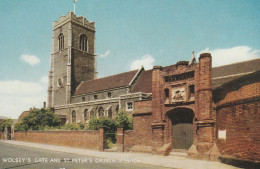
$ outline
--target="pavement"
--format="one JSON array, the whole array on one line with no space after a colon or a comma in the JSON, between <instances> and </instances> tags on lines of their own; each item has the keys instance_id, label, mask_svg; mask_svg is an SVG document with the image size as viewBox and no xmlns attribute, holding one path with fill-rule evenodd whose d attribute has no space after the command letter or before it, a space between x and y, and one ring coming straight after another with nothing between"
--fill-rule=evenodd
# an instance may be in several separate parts
<instances>
[{"instance_id":1,"label":"pavement","mask_svg":"<svg viewBox=\"0 0 260 169\"><path fill-rule=\"evenodd\" d=\"M190 159L185 157L169 156L164 156L149 154L141 153L119 152L102 152L95 150L84 149L78 148L52 145L46 144L27 142L22 141L6 140L0 140L0 143L10 144L14 145L23 146L34 148L54 151L82 155L88 156L105 159L111 160L115 160L123 162L130 162L158 166L173 168L186 169L237 169L237 167L235 167L218 162L211 161Z\"/></svg>"}]
</instances>

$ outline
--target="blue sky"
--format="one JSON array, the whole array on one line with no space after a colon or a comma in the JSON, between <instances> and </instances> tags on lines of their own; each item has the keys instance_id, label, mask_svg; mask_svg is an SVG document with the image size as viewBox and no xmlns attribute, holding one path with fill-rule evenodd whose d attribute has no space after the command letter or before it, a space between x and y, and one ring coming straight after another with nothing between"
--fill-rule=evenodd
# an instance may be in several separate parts
<instances>
[{"instance_id":1,"label":"blue sky","mask_svg":"<svg viewBox=\"0 0 260 169\"><path fill-rule=\"evenodd\" d=\"M99 77L102 77L138 68L143 64L147 70L154 65L169 65L181 60L189 60L194 49L197 56L202 52L211 52L213 57L213 65L217 66L260 57L260 1L256 0L136 0L79 0L76 4L76 15L83 15L90 21L96 21L96 46L98 57L98 67ZM69 11L73 11L73 0L0 0L0 14L2 21L0 29L0 116L17 118L22 111L34 106L38 107L42 106L42 102L46 101L47 79L50 63L52 22Z\"/></svg>"}]
</instances>

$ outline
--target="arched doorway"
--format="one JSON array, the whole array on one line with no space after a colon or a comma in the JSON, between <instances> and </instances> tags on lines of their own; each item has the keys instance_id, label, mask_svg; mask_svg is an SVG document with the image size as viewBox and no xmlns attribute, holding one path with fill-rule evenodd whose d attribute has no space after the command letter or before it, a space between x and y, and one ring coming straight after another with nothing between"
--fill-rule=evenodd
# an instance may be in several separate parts
<instances>
[{"instance_id":1,"label":"arched doorway","mask_svg":"<svg viewBox=\"0 0 260 169\"><path fill-rule=\"evenodd\" d=\"M194 113L192 109L186 108L176 108L168 112L168 115L171 120L172 124L172 129L173 145L173 149L183 149L188 150L191 146L193 143L193 123Z\"/></svg>"}]
</instances>

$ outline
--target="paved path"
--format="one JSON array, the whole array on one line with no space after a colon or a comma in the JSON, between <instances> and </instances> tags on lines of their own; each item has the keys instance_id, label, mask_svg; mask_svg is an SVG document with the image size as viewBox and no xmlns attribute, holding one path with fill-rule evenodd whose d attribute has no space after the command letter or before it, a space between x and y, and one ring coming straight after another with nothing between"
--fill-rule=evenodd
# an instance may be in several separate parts
<instances>
[{"instance_id":1,"label":"paved path","mask_svg":"<svg viewBox=\"0 0 260 169\"><path fill-rule=\"evenodd\" d=\"M189 159L184 157L164 156L140 153L129 153L107 152L101 152L93 150L89 150L77 148L70 147L58 146L44 144L28 142L19 141L5 140L0 140L0 143L10 144L23 146L35 148L40 149L50 150L59 152L76 154L78 155L82 155L117 161L118 162L137 163L158 166L167 167L171 168L192 169L238 169L235 167L218 162L207 161L203 160L197 160Z\"/></svg>"}]
</instances>

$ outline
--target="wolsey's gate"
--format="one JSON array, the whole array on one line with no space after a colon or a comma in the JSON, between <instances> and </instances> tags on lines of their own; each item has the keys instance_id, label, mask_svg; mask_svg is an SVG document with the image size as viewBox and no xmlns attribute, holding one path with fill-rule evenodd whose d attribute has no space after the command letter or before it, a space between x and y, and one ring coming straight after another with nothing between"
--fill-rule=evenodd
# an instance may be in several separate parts
<instances>
[{"instance_id":1,"label":"wolsey's gate","mask_svg":"<svg viewBox=\"0 0 260 169\"><path fill-rule=\"evenodd\" d=\"M172 122L173 141L173 149L183 149L188 150L191 146L193 143L193 120L194 114L192 110L191 109L183 108L178 108L169 112L169 115Z\"/></svg>"}]
</instances>

